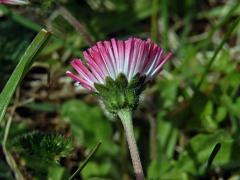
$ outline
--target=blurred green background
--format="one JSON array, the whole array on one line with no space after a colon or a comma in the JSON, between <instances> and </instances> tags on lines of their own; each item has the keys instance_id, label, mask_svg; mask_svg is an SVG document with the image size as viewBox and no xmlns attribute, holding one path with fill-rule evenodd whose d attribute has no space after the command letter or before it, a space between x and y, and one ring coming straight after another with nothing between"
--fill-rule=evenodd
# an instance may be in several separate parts
<instances>
[{"instance_id":1,"label":"blurred green background","mask_svg":"<svg viewBox=\"0 0 240 180\"><path fill-rule=\"evenodd\" d=\"M140 104L134 115L134 126L141 158L147 179L179 180L208 179L214 180L219 179L240 180L240 174L240 68L240 4L238 0L106 0L62 0L55 2L51 0L38 1L33 0L29 6L12 6L0 5L0 90L3 88L17 63L34 36L41 28L45 28L52 32L52 37L44 49L39 55L18 89L18 102L14 116L8 140L8 146L21 172L26 179L66 179L75 172L78 167L84 160L92 148L101 140L102 144L83 170L75 176L75 179L106 179L123 180L134 179L134 175L122 126L119 120L105 112L99 104L97 99L82 88L74 86L72 81L65 75L65 71L71 69L70 62L74 57L82 57L82 51L89 47L82 34L73 27L60 9L64 9L77 19L95 42L111 38L124 39L133 36L144 38L150 38L166 50L171 50L174 54L161 73L149 86L142 95ZM0 179L15 179L6 161L4 153L0 150ZM0 137L3 138L5 123L2 122L0 132ZM6 118L11 115L8 111Z\"/></svg>"}]
</instances>

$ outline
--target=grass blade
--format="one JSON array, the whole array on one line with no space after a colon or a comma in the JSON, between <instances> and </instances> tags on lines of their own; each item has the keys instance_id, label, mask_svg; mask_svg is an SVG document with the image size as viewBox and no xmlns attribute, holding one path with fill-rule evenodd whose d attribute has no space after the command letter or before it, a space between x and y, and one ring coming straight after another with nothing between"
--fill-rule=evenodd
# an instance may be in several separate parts
<instances>
[{"instance_id":1,"label":"grass blade","mask_svg":"<svg viewBox=\"0 0 240 180\"><path fill-rule=\"evenodd\" d=\"M162 44L163 48L166 49L167 49L168 44L168 40L169 26L169 13L168 15L169 3L168 5L169 1L167 0L161 0L161 8L160 6L162 20L163 22L163 29L164 27L162 37L163 38L162 41L163 41Z\"/></svg>"},{"instance_id":2,"label":"grass blade","mask_svg":"<svg viewBox=\"0 0 240 180\"><path fill-rule=\"evenodd\" d=\"M82 165L80 166L79 167L68 180L72 180L75 176L75 175L83 170L83 169L87 164L91 158L99 148L101 144L101 142L98 142L96 146L94 148L89 154L85 160L84 161Z\"/></svg>"},{"instance_id":3,"label":"grass blade","mask_svg":"<svg viewBox=\"0 0 240 180\"><path fill-rule=\"evenodd\" d=\"M221 148L221 143L217 143L214 148L209 158L207 163L206 172L209 170L213 162L213 161L215 158L217 154Z\"/></svg>"},{"instance_id":4,"label":"grass blade","mask_svg":"<svg viewBox=\"0 0 240 180\"><path fill-rule=\"evenodd\" d=\"M17 65L7 83L2 91L0 95L0 124L5 114L7 108L16 89L33 62L33 59L44 46L50 36L50 33L43 29L37 34L37 35L27 49Z\"/></svg>"},{"instance_id":5,"label":"grass blade","mask_svg":"<svg viewBox=\"0 0 240 180\"><path fill-rule=\"evenodd\" d=\"M151 40L155 42L159 41L158 40L158 14L159 0L152 0L152 8L151 23Z\"/></svg>"},{"instance_id":6,"label":"grass blade","mask_svg":"<svg viewBox=\"0 0 240 180\"><path fill-rule=\"evenodd\" d=\"M232 24L227 32L221 42L218 46L209 62L206 67L205 71L200 79L200 80L197 85L197 89L199 89L200 88L212 65L218 54L227 40L230 38L233 31L237 26L240 21L240 17L238 17Z\"/></svg>"}]
</instances>

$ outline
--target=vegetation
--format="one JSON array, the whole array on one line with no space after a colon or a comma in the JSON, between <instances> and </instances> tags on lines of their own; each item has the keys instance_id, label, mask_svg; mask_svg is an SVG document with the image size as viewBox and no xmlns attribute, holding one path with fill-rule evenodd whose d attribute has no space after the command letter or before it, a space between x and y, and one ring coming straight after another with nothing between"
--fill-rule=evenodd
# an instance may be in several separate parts
<instances>
[{"instance_id":1,"label":"vegetation","mask_svg":"<svg viewBox=\"0 0 240 180\"><path fill-rule=\"evenodd\" d=\"M145 39L150 38L166 50L172 50L173 56L160 74L143 92L138 107L134 113L133 123L143 167L147 179L175 180L208 179L240 179L240 156L238 151L240 147L240 28L240 5L238 0L206 0L202 1L190 0L91 0L79 1L73 0L45 1L32 0L30 4L21 6L0 5L0 115L0 134L2 147L0 151L0 179L52 179L57 180L70 178L75 179L134 179L134 174L122 125L119 119L105 111L98 99L79 86L73 86L72 80L65 75L66 70L71 69L70 62L73 58L82 57L82 52L95 42L111 38L124 39L133 36Z\"/></svg>"}]
</instances>

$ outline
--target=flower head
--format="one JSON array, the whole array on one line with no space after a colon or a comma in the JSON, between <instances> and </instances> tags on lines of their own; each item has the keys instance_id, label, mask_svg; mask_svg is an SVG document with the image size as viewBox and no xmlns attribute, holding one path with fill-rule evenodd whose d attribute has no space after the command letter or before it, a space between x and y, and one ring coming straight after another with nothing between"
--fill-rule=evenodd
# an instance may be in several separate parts
<instances>
[{"instance_id":1,"label":"flower head","mask_svg":"<svg viewBox=\"0 0 240 180\"><path fill-rule=\"evenodd\" d=\"M22 5L27 4L30 2L27 0L0 0L0 4L7 4L18 5Z\"/></svg>"},{"instance_id":2,"label":"flower head","mask_svg":"<svg viewBox=\"0 0 240 180\"><path fill-rule=\"evenodd\" d=\"M164 63L168 60L171 55L171 52L165 55L163 49L149 40L142 40L138 38L130 38L124 41L112 39L109 41L98 42L94 46L83 52L84 57L86 61L82 61L78 59L73 60L71 64L78 73L78 76L69 71L66 72L66 74L85 88L98 94L102 99L110 111L116 111L121 108L126 107L133 109L136 107L139 97L138 97L144 88L145 84L156 76L161 70Z\"/></svg>"}]
</instances>

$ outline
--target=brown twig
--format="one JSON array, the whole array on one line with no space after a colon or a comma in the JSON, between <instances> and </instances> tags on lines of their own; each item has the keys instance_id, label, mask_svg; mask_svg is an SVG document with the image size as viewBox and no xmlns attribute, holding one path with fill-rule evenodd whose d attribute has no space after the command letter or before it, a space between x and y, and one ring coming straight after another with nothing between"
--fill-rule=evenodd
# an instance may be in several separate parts
<instances>
[{"instance_id":1,"label":"brown twig","mask_svg":"<svg viewBox=\"0 0 240 180\"><path fill-rule=\"evenodd\" d=\"M79 31L86 43L90 46L91 46L95 43L94 42L92 38L88 32L87 31L85 27L70 13L65 7L61 6L59 6L59 9L58 9L60 13L67 22L68 20L69 24L70 24L78 31Z\"/></svg>"},{"instance_id":2,"label":"brown twig","mask_svg":"<svg viewBox=\"0 0 240 180\"><path fill-rule=\"evenodd\" d=\"M150 159L152 160L157 159L157 145L156 147L157 141L157 124L155 119L150 115L148 115L148 117L150 125Z\"/></svg>"},{"instance_id":3,"label":"brown twig","mask_svg":"<svg viewBox=\"0 0 240 180\"><path fill-rule=\"evenodd\" d=\"M7 140L9 133L9 132L14 115L16 108L18 105L19 98L20 94L20 90L18 89L17 88L15 101L12 108L8 119L7 122L4 133L4 137L2 142L3 152L5 156L7 162L10 167L14 173L16 179L19 180L24 180L24 178L17 166L17 165L14 159L10 153L8 151L6 146Z\"/></svg>"}]
</instances>

